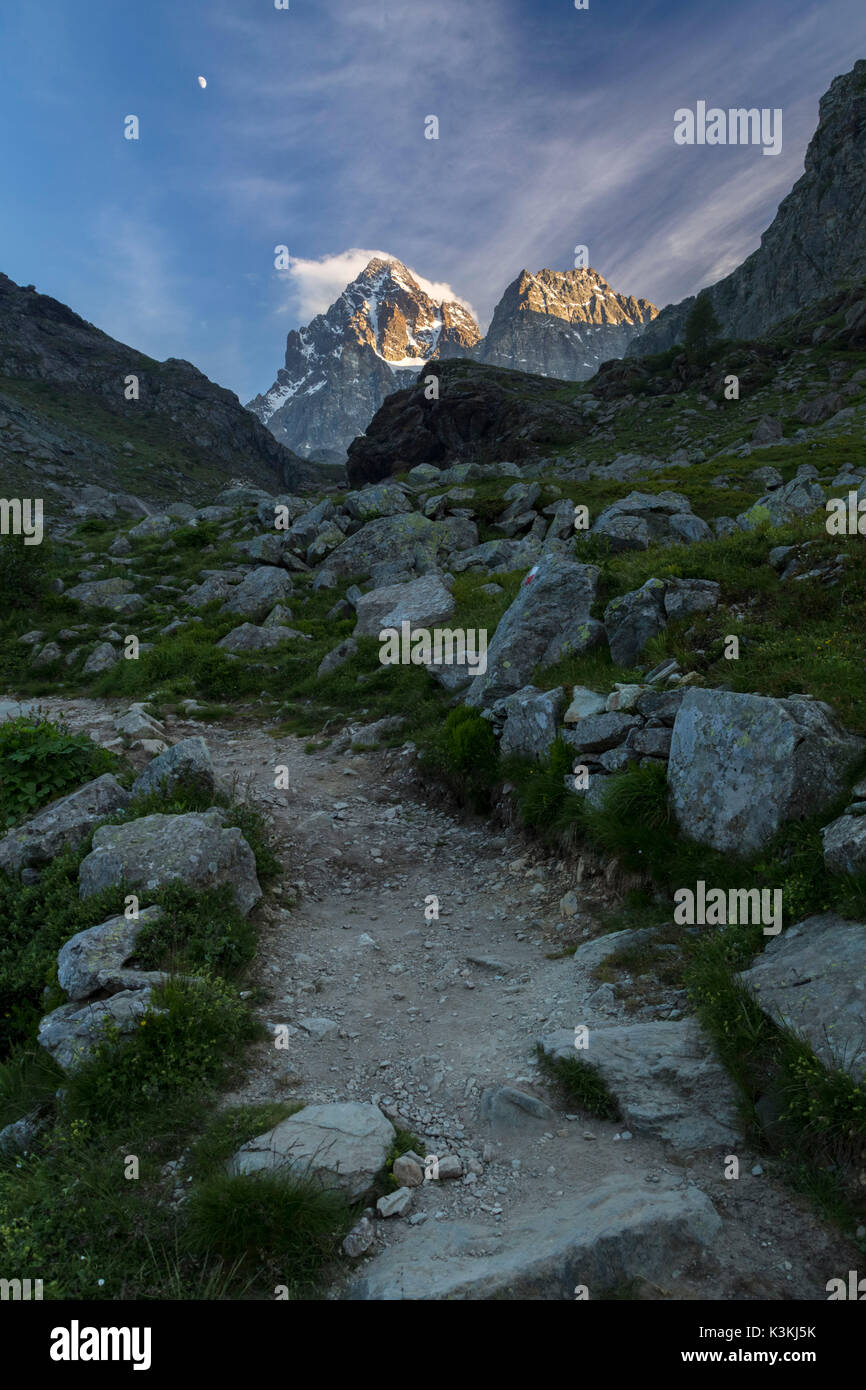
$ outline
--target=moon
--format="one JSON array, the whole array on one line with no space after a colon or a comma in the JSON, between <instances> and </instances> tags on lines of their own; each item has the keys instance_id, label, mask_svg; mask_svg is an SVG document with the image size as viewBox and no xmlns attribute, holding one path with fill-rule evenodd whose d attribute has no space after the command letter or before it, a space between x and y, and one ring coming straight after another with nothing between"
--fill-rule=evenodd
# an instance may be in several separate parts
<instances>
[{"instance_id":1,"label":"moon","mask_svg":"<svg viewBox=\"0 0 866 1390\"><path fill-rule=\"evenodd\" d=\"M197 80L201 88L206 88L207 84L206 79L202 76L198 76Z\"/></svg>"}]
</instances>

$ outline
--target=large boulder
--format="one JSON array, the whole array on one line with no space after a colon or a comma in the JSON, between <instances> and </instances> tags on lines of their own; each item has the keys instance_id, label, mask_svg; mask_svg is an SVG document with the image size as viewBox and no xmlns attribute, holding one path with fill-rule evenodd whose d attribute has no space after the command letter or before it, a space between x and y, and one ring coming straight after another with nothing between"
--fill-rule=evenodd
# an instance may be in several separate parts
<instances>
[{"instance_id":1,"label":"large boulder","mask_svg":"<svg viewBox=\"0 0 866 1390\"><path fill-rule=\"evenodd\" d=\"M222 884L232 891L238 907L246 915L261 898L254 855L239 829L222 827L223 813L214 808L204 813L147 816L123 825L103 826L94 833L92 851L82 861L79 872L79 892L82 900L108 887L119 885L155 892L166 884L181 881L192 887L207 888Z\"/></svg>"},{"instance_id":2,"label":"large boulder","mask_svg":"<svg viewBox=\"0 0 866 1390\"><path fill-rule=\"evenodd\" d=\"M437 574L430 573L408 583L387 586L370 591L359 598L356 605L357 622L353 636L377 636L383 628L395 628L400 632L402 622L407 621L415 627L428 628L449 618L455 610L454 599Z\"/></svg>"},{"instance_id":3,"label":"large boulder","mask_svg":"<svg viewBox=\"0 0 866 1390\"><path fill-rule=\"evenodd\" d=\"M816 482L801 478L795 478L791 482L764 495L748 510L737 517L737 524L743 529L753 529L764 521L777 527L795 518L808 516L824 506L825 496L823 489Z\"/></svg>"},{"instance_id":4,"label":"large boulder","mask_svg":"<svg viewBox=\"0 0 866 1390\"><path fill-rule=\"evenodd\" d=\"M29 821L9 831L0 841L0 869L15 874L22 869L48 863L64 851L81 846L95 824L129 804L131 796L117 781L113 775L106 773L65 797L52 803Z\"/></svg>"},{"instance_id":5,"label":"large boulder","mask_svg":"<svg viewBox=\"0 0 866 1390\"><path fill-rule=\"evenodd\" d=\"M299 632L278 622L271 625L258 625L247 622L233 629L215 644L218 648L231 654L266 651L272 651L289 640L302 636Z\"/></svg>"},{"instance_id":6,"label":"large boulder","mask_svg":"<svg viewBox=\"0 0 866 1390\"><path fill-rule=\"evenodd\" d=\"M745 856L760 849L785 822L813 815L834 801L845 788L847 770L863 756L866 742L839 729L828 705L801 697L780 699L716 690L690 690L684 697L674 723L668 774L672 806L683 833L700 843Z\"/></svg>"},{"instance_id":7,"label":"large boulder","mask_svg":"<svg viewBox=\"0 0 866 1390\"><path fill-rule=\"evenodd\" d=\"M151 989L146 987L139 990L119 992L104 1000L74 1001L60 1007L40 1021L37 1040L65 1072L76 1071L88 1061L94 1049L105 1040L105 1025L109 1022L122 1034L131 1034L137 1030L151 1003Z\"/></svg>"},{"instance_id":8,"label":"large boulder","mask_svg":"<svg viewBox=\"0 0 866 1390\"><path fill-rule=\"evenodd\" d=\"M379 518L365 524L331 553L327 566L339 577L354 575L367 577L377 564L395 564L408 571L426 570L434 566L437 548L436 524L416 512Z\"/></svg>"},{"instance_id":9,"label":"large boulder","mask_svg":"<svg viewBox=\"0 0 866 1390\"><path fill-rule=\"evenodd\" d=\"M435 522L415 511L404 514L382 517L366 523L328 556L328 568L339 577L354 575L364 577L386 567L394 573L424 573L436 567L437 559L476 546L478 541L477 527L469 519L454 516Z\"/></svg>"},{"instance_id":10,"label":"large boulder","mask_svg":"<svg viewBox=\"0 0 866 1390\"><path fill-rule=\"evenodd\" d=\"M528 686L505 699L502 703L507 715L500 742L500 751L503 756L516 755L535 761L546 759L551 744L556 739L565 696L564 687L542 692L533 686Z\"/></svg>"},{"instance_id":11,"label":"large boulder","mask_svg":"<svg viewBox=\"0 0 866 1390\"><path fill-rule=\"evenodd\" d=\"M809 918L771 939L762 954L740 978L753 991L762 1009L778 1022L804 1035L817 1057L831 1069L844 1069L860 1084L866 1075L866 925L830 913Z\"/></svg>"},{"instance_id":12,"label":"large boulder","mask_svg":"<svg viewBox=\"0 0 866 1390\"><path fill-rule=\"evenodd\" d=\"M159 790L169 792L182 783L204 796L212 796L217 789L217 781L207 744L201 736L195 736L180 741L155 758L132 784L132 797L149 795Z\"/></svg>"},{"instance_id":13,"label":"large boulder","mask_svg":"<svg viewBox=\"0 0 866 1390\"><path fill-rule=\"evenodd\" d=\"M668 621L709 611L719 603L720 587L716 582L696 579L650 578L638 589L613 599L606 607L604 618L612 659L618 664L628 667L635 665L649 639L663 630Z\"/></svg>"},{"instance_id":14,"label":"large boulder","mask_svg":"<svg viewBox=\"0 0 866 1390\"><path fill-rule=\"evenodd\" d=\"M232 592L230 597L220 611L242 617L254 622L265 617L275 604L292 593L292 581L285 570L271 566L260 566L252 570Z\"/></svg>"},{"instance_id":15,"label":"large boulder","mask_svg":"<svg viewBox=\"0 0 866 1390\"><path fill-rule=\"evenodd\" d=\"M325 1188L342 1192L353 1200L362 1197L384 1165L395 1137L394 1127L376 1106L368 1103L312 1104L242 1146L230 1161L228 1167L231 1173L244 1175L282 1170L314 1178Z\"/></svg>"},{"instance_id":16,"label":"large boulder","mask_svg":"<svg viewBox=\"0 0 866 1390\"><path fill-rule=\"evenodd\" d=\"M604 628L589 614L595 598L600 570L594 566L581 564L555 554L544 555L526 577L516 597L503 616L488 647L486 673L477 676L466 696L466 703L475 707L490 704L529 684L536 665L549 666L571 653L581 653L603 641Z\"/></svg>"},{"instance_id":17,"label":"large boulder","mask_svg":"<svg viewBox=\"0 0 866 1390\"><path fill-rule=\"evenodd\" d=\"M98 581L83 582L66 591L67 596L87 607L109 610L120 615L132 615L144 606L144 599L133 591L133 583L120 577Z\"/></svg>"},{"instance_id":18,"label":"large boulder","mask_svg":"<svg viewBox=\"0 0 866 1390\"><path fill-rule=\"evenodd\" d=\"M822 829L824 863L829 872L857 875L866 873L866 816L846 813Z\"/></svg>"},{"instance_id":19,"label":"large boulder","mask_svg":"<svg viewBox=\"0 0 866 1390\"><path fill-rule=\"evenodd\" d=\"M343 509L354 521L366 522L373 519L405 513L412 510L412 505L399 485L384 483L366 486L360 490L347 493L343 500Z\"/></svg>"},{"instance_id":20,"label":"large boulder","mask_svg":"<svg viewBox=\"0 0 866 1390\"><path fill-rule=\"evenodd\" d=\"M624 667L631 667L636 664L647 641L662 631L666 624L664 605L665 586L662 580L650 578L639 589L613 599L605 609L604 620L613 662Z\"/></svg>"},{"instance_id":21,"label":"large boulder","mask_svg":"<svg viewBox=\"0 0 866 1390\"><path fill-rule=\"evenodd\" d=\"M79 932L68 940L59 951L57 959L58 982L72 1000L80 1000L101 991L115 993L129 989L138 989L159 982L163 977L157 972L141 972L123 969L126 962L133 955L138 936L145 927L159 920L163 911L157 905L141 910L136 920L121 915L112 917L104 922Z\"/></svg>"},{"instance_id":22,"label":"large boulder","mask_svg":"<svg viewBox=\"0 0 866 1390\"><path fill-rule=\"evenodd\" d=\"M652 544L671 544L711 538L709 527L693 514L689 500L681 494L665 491L657 494L633 492L613 503L603 511L590 528L590 534L605 536L613 552L628 550L645 550ZM676 517L689 517L689 525L679 530L672 529L672 519Z\"/></svg>"}]
</instances>

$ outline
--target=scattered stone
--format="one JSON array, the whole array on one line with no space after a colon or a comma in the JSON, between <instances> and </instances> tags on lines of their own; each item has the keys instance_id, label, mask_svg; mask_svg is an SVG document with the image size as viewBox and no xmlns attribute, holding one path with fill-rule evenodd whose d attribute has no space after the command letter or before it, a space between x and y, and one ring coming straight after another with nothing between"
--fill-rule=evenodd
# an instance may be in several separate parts
<instances>
[{"instance_id":1,"label":"scattered stone","mask_svg":"<svg viewBox=\"0 0 866 1390\"><path fill-rule=\"evenodd\" d=\"M375 1227L368 1217L362 1217L343 1240L342 1245L343 1252L350 1258L358 1258L369 1250L375 1240Z\"/></svg>"},{"instance_id":2,"label":"scattered stone","mask_svg":"<svg viewBox=\"0 0 866 1390\"><path fill-rule=\"evenodd\" d=\"M377 1210L384 1219L396 1216L403 1216L409 1208L413 1199L413 1191L408 1187L401 1187L397 1191L377 1199Z\"/></svg>"},{"instance_id":3,"label":"scattered stone","mask_svg":"<svg viewBox=\"0 0 866 1390\"><path fill-rule=\"evenodd\" d=\"M549 1105L534 1096L508 1085L485 1088L481 1098L481 1118L495 1130L510 1131L517 1129L535 1130L538 1122L550 1124L555 1118L554 1112Z\"/></svg>"},{"instance_id":4,"label":"scattered stone","mask_svg":"<svg viewBox=\"0 0 866 1390\"><path fill-rule=\"evenodd\" d=\"M509 696L500 703L507 717L500 741L500 751L503 756L514 755L538 762L545 759L557 735L560 717L565 695L562 686L545 692L530 685Z\"/></svg>"},{"instance_id":5,"label":"scattered stone","mask_svg":"<svg viewBox=\"0 0 866 1390\"><path fill-rule=\"evenodd\" d=\"M404 1154L395 1159L393 1166L393 1174L400 1187L405 1189L414 1188L422 1185L424 1180L424 1170L420 1163L408 1155Z\"/></svg>"},{"instance_id":6,"label":"scattered stone","mask_svg":"<svg viewBox=\"0 0 866 1390\"><path fill-rule=\"evenodd\" d=\"M68 1072L75 1071L88 1060L91 1053L105 1038L103 1023L109 1019L122 1035L137 1031L151 1001L150 987L134 991L122 991L104 1000L91 1000L84 1004L78 1001L63 1005L41 1020L38 1033L38 1042L54 1059L62 1069Z\"/></svg>"},{"instance_id":7,"label":"scattered stone","mask_svg":"<svg viewBox=\"0 0 866 1390\"><path fill-rule=\"evenodd\" d=\"M86 659L83 668L83 674L97 674L114 666L120 658L119 654L111 643L104 642L97 645Z\"/></svg>"},{"instance_id":8,"label":"scattered stone","mask_svg":"<svg viewBox=\"0 0 866 1390\"><path fill-rule=\"evenodd\" d=\"M310 1035L320 1041L326 1037L338 1031L340 1027L339 1023L324 1017L305 1017L297 1019L299 1026Z\"/></svg>"},{"instance_id":9,"label":"scattered stone","mask_svg":"<svg viewBox=\"0 0 866 1390\"><path fill-rule=\"evenodd\" d=\"M357 653L358 647L356 640L351 637L344 640L322 659L317 670L317 675L320 679L341 667Z\"/></svg>"}]
</instances>

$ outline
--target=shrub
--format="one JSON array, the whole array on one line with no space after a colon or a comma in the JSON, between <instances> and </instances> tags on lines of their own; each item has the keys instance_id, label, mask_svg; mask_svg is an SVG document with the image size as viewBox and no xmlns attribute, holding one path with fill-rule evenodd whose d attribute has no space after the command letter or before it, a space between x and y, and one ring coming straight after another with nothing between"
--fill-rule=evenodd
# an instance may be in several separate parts
<instances>
[{"instance_id":1,"label":"shrub","mask_svg":"<svg viewBox=\"0 0 866 1390\"><path fill-rule=\"evenodd\" d=\"M82 903L78 894L78 866L89 849L89 839L79 850L65 853L43 869L37 884L23 886L0 873L0 1056L4 1055L12 1044L33 1041L40 1017L66 1000L56 981L56 959L58 950L72 935L123 910L122 889L110 889ZM47 986L53 993L43 997Z\"/></svg>"},{"instance_id":2,"label":"shrub","mask_svg":"<svg viewBox=\"0 0 866 1390\"><path fill-rule=\"evenodd\" d=\"M207 1091L226 1076L229 1062L239 1053L242 1044L259 1036L259 1028L248 1008L225 982L212 975L195 981L169 980L163 989L154 990L151 1005L134 1034L124 1038L111 1023L105 1025L105 1039L95 1049L87 1064L69 1077L67 1099L71 1113L93 1120L118 1122L120 1118L185 1092Z\"/></svg>"},{"instance_id":3,"label":"shrub","mask_svg":"<svg viewBox=\"0 0 866 1390\"><path fill-rule=\"evenodd\" d=\"M489 721L483 719L474 709L462 706L450 711L442 727L434 732L422 758L422 765L435 770L447 780L461 799L472 804L475 809L482 810L489 806L490 792L497 779L499 768L499 754L497 742Z\"/></svg>"},{"instance_id":4,"label":"shrub","mask_svg":"<svg viewBox=\"0 0 866 1390\"><path fill-rule=\"evenodd\" d=\"M201 968L223 975L234 975L253 958L256 941L256 929L220 886L199 891L179 882L162 889L156 899L163 911L158 921L144 927L136 943L135 957L143 969L168 969L180 973Z\"/></svg>"},{"instance_id":5,"label":"shrub","mask_svg":"<svg viewBox=\"0 0 866 1390\"><path fill-rule=\"evenodd\" d=\"M0 825L13 826L43 805L78 785L114 768L118 764L115 755L99 747L86 735L72 734L65 725L35 715L26 715L0 724Z\"/></svg>"}]
</instances>

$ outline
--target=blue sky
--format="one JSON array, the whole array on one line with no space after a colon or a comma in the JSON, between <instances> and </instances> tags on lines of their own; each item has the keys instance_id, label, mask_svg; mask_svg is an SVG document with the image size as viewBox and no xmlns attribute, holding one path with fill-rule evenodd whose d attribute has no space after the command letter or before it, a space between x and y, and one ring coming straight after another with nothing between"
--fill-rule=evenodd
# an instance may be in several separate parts
<instances>
[{"instance_id":1,"label":"blue sky","mask_svg":"<svg viewBox=\"0 0 866 1390\"><path fill-rule=\"evenodd\" d=\"M358 250L386 251L471 304L484 328L502 291L521 269L571 268L575 244L588 245L591 263L616 289L665 304L718 279L756 247L780 200L799 176L821 93L866 50L866 6L858 0L595 0L585 12L565 0L296 0L283 12L267 0L19 0L0 11L0 271L60 299L110 334L158 358L185 357L245 400L269 386L282 359L286 333L328 304L356 268ZM714 106L782 107L784 142L779 157L764 157L759 147L680 147L673 142L673 111L701 99ZM293 269L279 274L273 264L276 244L289 246ZM139 116L141 140L123 139L124 117ZM439 116L440 140L424 139L424 118Z\"/></svg>"}]
</instances>

